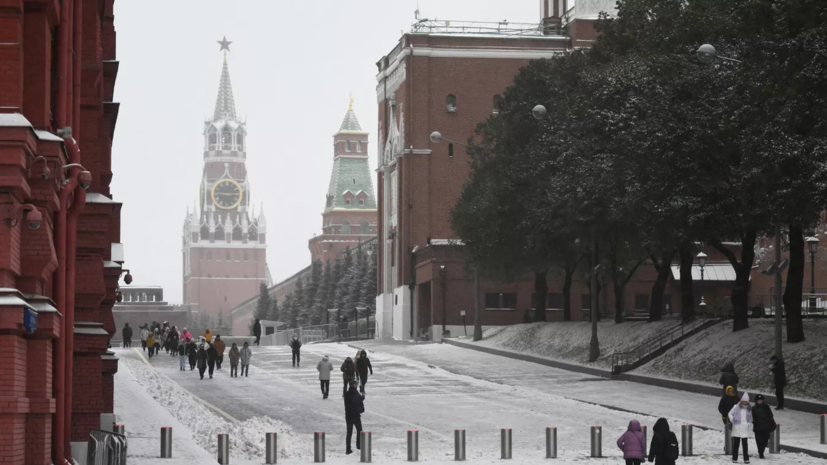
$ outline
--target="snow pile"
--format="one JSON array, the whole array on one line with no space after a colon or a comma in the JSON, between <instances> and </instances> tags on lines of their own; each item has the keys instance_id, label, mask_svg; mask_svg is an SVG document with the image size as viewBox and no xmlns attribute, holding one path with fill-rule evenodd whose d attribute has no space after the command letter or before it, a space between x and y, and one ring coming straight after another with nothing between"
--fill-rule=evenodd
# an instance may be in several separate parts
<instances>
[{"instance_id":1,"label":"snow pile","mask_svg":"<svg viewBox=\"0 0 827 465\"><path fill-rule=\"evenodd\" d=\"M542 323L520 324L490 329L484 332L482 341L475 343L484 346L520 352L560 361L582 364L588 364L589 346L591 338L591 322L555 322L553 323ZM629 322L617 324L612 321L603 321L598 323L598 331L601 353L596 365L609 369L611 354L628 350L678 325L676 319L656 322Z\"/></svg>"},{"instance_id":2,"label":"snow pile","mask_svg":"<svg viewBox=\"0 0 827 465\"><path fill-rule=\"evenodd\" d=\"M770 358L774 353L774 324L772 320L751 320L749 329L733 333L731 321L724 322L690 338L636 371L638 373L705 383L715 386L719 378L721 367L728 361L734 362L736 372L740 379L739 389L773 393L771 386ZM827 382L827 346L824 342L827 335L827 320L804 320L806 341L796 344L784 343L783 350L788 380L785 394L790 397L823 401L827 401L827 391L823 390ZM786 342L786 330L783 337Z\"/></svg>"},{"instance_id":3,"label":"snow pile","mask_svg":"<svg viewBox=\"0 0 827 465\"><path fill-rule=\"evenodd\" d=\"M221 417L194 399L192 395L166 376L160 375L153 369L140 362L122 357L120 363L125 364L138 381L156 401L168 411L180 422L192 431L200 446L215 456L217 452L217 436L220 432L229 434L231 457L248 460L260 460L265 454L264 432L274 432L278 434L278 453L280 458L307 456L312 453L312 447L309 441L303 440L287 425L280 421L265 417L255 417L241 422L230 422Z\"/></svg>"}]
</instances>

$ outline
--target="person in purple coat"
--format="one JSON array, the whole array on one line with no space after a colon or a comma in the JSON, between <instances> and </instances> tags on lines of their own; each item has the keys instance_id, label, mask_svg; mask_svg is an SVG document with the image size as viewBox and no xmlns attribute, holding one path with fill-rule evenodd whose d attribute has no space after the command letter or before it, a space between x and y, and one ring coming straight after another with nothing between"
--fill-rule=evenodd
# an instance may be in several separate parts
<instances>
[{"instance_id":1,"label":"person in purple coat","mask_svg":"<svg viewBox=\"0 0 827 465\"><path fill-rule=\"evenodd\" d=\"M641 426L638 420L631 420L627 430L617 441L617 445L624 454L626 465L640 465L644 457L646 448L645 439L642 432Z\"/></svg>"}]
</instances>

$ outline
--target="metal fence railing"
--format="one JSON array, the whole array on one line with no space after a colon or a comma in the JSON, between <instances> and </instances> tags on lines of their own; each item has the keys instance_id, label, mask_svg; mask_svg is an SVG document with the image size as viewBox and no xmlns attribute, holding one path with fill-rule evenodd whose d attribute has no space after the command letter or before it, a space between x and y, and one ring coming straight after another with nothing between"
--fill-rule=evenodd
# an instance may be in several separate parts
<instances>
[{"instance_id":1,"label":"metal fence railing","mask_svg":"<svg viewBox=\"0 0 827 465\"><path fill-rule=\"evenodd\" d=\"M375 329L376 323L375 318L361 318L358 322L336 323L308 326L277 331L273 334L263 336L261 340L262 345L266 345L283 346L289 344L294 335L298 336L300 341L304 344L317 342L362 339L369 339L375 337Z\"/></svg>"},{"instance_id":2,"label":"metal fence railing","mask_svg":"<svg viewBox=\"0 0 827 465\"><path fill-rule=\"evenodd\" d=\"M126 465L127 461L127 439L125 435L97 429L92 429L89 434L88 447L88 452L86 465Z\"/></svg>"}]
</instances>

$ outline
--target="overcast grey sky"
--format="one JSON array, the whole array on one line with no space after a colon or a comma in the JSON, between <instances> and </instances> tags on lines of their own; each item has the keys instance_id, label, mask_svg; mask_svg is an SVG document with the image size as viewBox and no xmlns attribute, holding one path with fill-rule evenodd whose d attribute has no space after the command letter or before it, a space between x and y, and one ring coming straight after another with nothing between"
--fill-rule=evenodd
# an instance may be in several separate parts
<instances>
[{"instance_id":1,"label":"overcast grey sky","mask_svg":"<svg viewBox=\"0 0 827 465\"><path fill-rule=\"evenodd\" d=\"M248 171L254 205L264 204L268 230L268 264L276 283L309 264L308 238L321 233L321 217L332 164L332 138L347 111L349 92L353 92L355 111L363 129L370 132L370 166L375 170L377 106L375 92L376 62L395 46L403 31L410 30L418 0L121 0L114 3L118 58L120 65L114 100L121 103L113 150L113 197L123 203L121 239L125 245L126 265L135 277L133 285L163 285L168 302L182 302L182 228L186 211L197 199L202 167L203 123L214 107L223 59L216 41L225 36L232 42L229 65L238 115L247 119ZM539 0L419 0L422 17L453 20L539 22Z\"/></svg>"}]
</instances>

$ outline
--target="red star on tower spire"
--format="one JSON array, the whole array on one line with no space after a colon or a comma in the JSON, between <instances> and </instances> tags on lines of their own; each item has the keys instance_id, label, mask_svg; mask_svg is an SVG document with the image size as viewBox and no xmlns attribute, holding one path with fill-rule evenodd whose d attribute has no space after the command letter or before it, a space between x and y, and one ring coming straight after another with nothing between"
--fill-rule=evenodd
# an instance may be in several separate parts
<instances>
[{"instance_id":1,"label":"red star on tower spire","mask_svg":"<svg viewBox=\"0 0 827 465\"><path fill-rule=\"evenodd\" d=\"M221 46L220 52L221 51L225 51L229 52L230 51L229 46L232 42L233 41L227 41L226 37L225 35L221 41L217 41Z\"/></svg>"}]
</instances>

